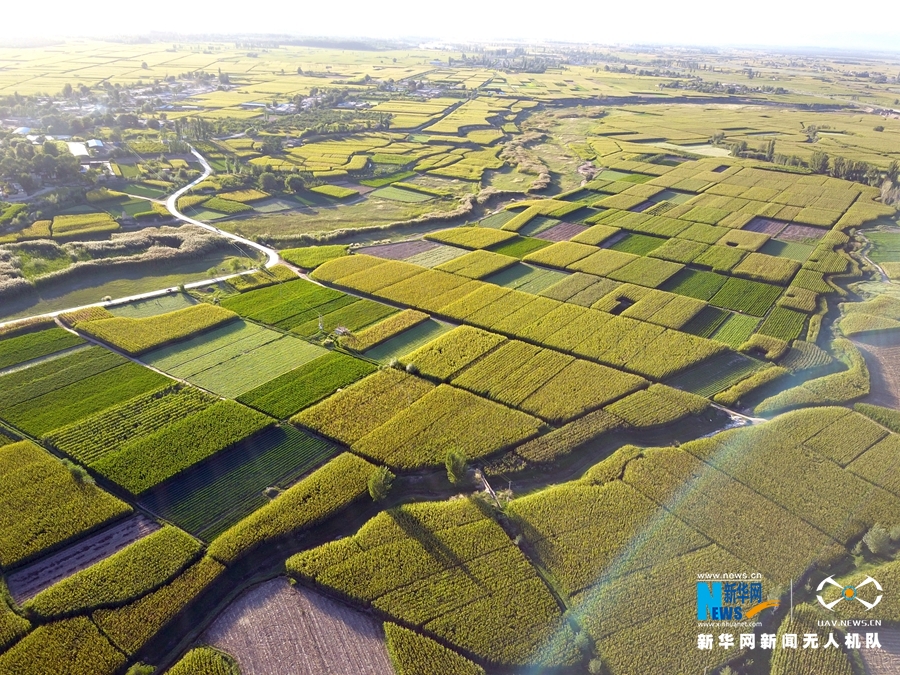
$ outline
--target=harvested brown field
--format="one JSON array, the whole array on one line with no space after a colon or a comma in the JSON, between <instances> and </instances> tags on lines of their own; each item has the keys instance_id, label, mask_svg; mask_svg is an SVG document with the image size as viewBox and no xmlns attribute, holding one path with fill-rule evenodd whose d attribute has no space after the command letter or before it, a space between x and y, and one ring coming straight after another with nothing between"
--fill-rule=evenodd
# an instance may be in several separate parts
<instances>
[{"instance_id":1,"label":"harvested brown field","mask_svg":"<svg viewBox=\"0 0 900 675\"><path fill-rule=\"evenodd\" d=\"M301 586L292 586L286 578L281 577L253 587L230 604L203 635L200 642L214 646L233 656L239 665L242 675L269 675L273 673L288 675L318 675L328 673L347 675L393 675L394 671L390 663L380 622L368 616Z\"/></svg>"},{"instance_id":2,"label":"harvested brown field","mask_svg":"<svg viewBox=\"0 0 900 675\"><path fill-rule=\"evenodd\" d=\"M33 597L46 588L112 555L126 546L159 529L159 524L141 514L136 515L68 546L52 555L37 561L7 576L7 584L14 601L19 604Z\"/></svg>"},{"instance_id":3,"label":"harvested brown field","mask_svg":"<svg viewBox=\"0 0 900 675\"><path fill-rule=\"evenodd\" d=\"M755 217L741 229L766 234L772 237L777 236L788 224L787 222L761 217Z\"/></svg>"},{"instance_id":4,"label":"harvested brown field","mask_svg":"<svg viewBox=\"0 0 900 675\"><path fill-rule=\"evenodd\" d=\"M792 224L787 227L778 235L778 239L789 241L795 241L800 242L812 240L819 241L829 230L826 228Z\"/></svg>"},{"instance_id":5,"label":"harvested brown field","mask_svg":"<svg viewBox=\"0 0 900 675\"><path fill-rule=\"evenodd\" d=\"M862 400L866 402L900 410L900 331L890 331L859 336L853 339L854 344L862 351L870 374L870 395Z\"/></svg>"},{"instance_id":6,"label":"harvested brown field","mask_svg":"<svg viewBox=\"0 0 900 675\"><path fill-rule=\"evenodd\" d=\"M566 241L579 234L587 230L587 226L574 223L563 222L554 226L549 229L534 235L537 238L557 242Z\"/></svg>"},{"instance_id":7,"label":"harvested brown field","mask_svg":"<svg viewBox=\"0 0 900 675\"><path fill-rule=\"evenodd\" d=\"M861 649L859 653L864 663L866 675L895 675L900 672L900 629L883 628L878 631L879 639L883 649Z\"/></svg>"},{"instance_id":8,"label":"harvested brown field","mask_svg":"<svg viewBox=\"0 0 900 675\"><path fill-rule=\"evenodd\" d=\"M356 252L385 259L398 260L404 260L415 255L426 252L439 247L438 243L422 240L415 240L411 241L365 247Z\"/></svg>"}]
</instances>

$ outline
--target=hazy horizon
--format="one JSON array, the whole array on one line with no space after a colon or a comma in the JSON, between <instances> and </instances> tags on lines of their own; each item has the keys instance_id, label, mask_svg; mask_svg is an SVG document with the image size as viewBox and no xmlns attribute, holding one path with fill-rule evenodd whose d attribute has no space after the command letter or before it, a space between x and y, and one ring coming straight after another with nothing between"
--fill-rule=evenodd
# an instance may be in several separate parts
<instances>
[{"instance_id":1,"label":"hazy horizon","mask_svg":"<svg viewBox=\"0 0 900 675\"><path fill-rule=\"evenodd\" d=\"M39 19L25 5L10 9L15 38L114 37L170 33L188 37L271 35L277 36L463 42L505 41L590 43L598 45L634 45L800 49L805 48L862 51L900 51L900 9L889 4L867 12L850 12L835 3L818 4L814 13L807 3L766 1L725 5L708 0L696 0L678 4L648 0L636 8L630 5L587 9L582 3L568 3L547 13L542 6L521 5L516 13L506 6L463 0L445 8L402 0L386 8L353 0L341 3L338 15L332 5L305 7L279 0L266 3L264 11L252 12L229 8L217 12L198 6L164 0L134 9L106 0L92 3L88 14L72 5L54 0L43 4Z\"/></svg>"}]
</instances>

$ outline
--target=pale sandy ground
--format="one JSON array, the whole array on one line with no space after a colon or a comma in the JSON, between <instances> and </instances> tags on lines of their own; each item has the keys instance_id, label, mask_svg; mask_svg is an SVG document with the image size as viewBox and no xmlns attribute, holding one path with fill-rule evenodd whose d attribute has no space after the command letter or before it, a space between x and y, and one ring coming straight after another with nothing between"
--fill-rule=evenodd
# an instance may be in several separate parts
<instances>
[{"instance_id":1,"label":"pale sandy ground","mask_svg":"<svg viewBox=\"0 0 900 675\"><path fill-rule=\"evenodd\" d=\"M900 675L900 629L893 628L887 629L882 627L878 629L879 639L882 646L882 650L872 649L865 649L859 650L865 665L867 675Z\"/></svg>"},{"instance_id":2,"label":"pale sandy ground","mask_svg":"<svg viewBox=\"0 0 900 675\"><path fill-rule=\"evenodd\" d=\"M889 333L875 333L868 336L860 336L853 339L854 344L859 347L863 354L870 372L871 394L863 400L866 402L896 409L900 409L900 335L893 335Z\"/></svg>"},{"instance_id":3,"label":"pale sandy ground","mask_svg":"<svg viewBox=\"0 0 900 675\"><path fill-rule=\"evenodd\" d=\"M395 675L387 653L382 627L377 620L301 586L291 586L286 578L280 577L252 588L233 601L203 635L199 642L212 645L232 655L239 664L242 675Z\"/></svg>"}]
</instances>

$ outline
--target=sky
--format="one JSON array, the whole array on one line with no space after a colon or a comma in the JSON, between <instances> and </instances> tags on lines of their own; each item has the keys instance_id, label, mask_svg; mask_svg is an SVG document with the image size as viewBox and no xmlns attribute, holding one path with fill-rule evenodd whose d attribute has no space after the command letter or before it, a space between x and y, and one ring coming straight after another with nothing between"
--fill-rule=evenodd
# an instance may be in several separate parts
<instances>
[{"instance_id":1,"label":"sky","mask_svg":"<svg viewBox=\"0 0 900 675\"><path fill-rule=\"evenodd\" d=\"M144 34L150 31L176 32L184 35L270 33L310 36L389 38L429 38L448 41L557 41L608 44L754 45L792 48L812 46L839 49L884 49L900 52L900 3L889 0L879 3L782 0L662 0L573 2L568 0L502 2L487 0L444 0L440 2L393 0L387 3L355 0L267 0L257 3L220 3L161 0L148 2L44 0L37 6L21 1L4 10L5 28L0 25L0 37L89 36Z\"/></svg>"}]
</instances>

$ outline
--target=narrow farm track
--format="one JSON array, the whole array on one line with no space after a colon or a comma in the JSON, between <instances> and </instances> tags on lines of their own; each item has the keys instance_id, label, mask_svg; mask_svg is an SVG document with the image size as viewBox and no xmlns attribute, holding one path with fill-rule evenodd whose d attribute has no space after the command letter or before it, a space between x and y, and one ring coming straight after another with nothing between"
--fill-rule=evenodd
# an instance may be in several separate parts
<instances>
[{"instance_id":1,"label":"narrow farm track","mask_svg":"<svg viewBox=\"0 0 900 675\"><path fill-rule=\"evenodd\" d=\"M170 213L177 219L192 225L206 229L232 241L236 245L244 245L267 256L265 266L268 268L280 263L285 264L277 250L273 249L189 217L177 210L177 200L188 191L210 176L213 171L206 159L191 146L191 151L204 168L202 175L170 196L164 202L150 199L146 200L165 204ZM175 288L167 287L161 289L124 297L64 309L0 322L0 328L22 322L45 318L54 319L66 313L89 307L103 307L159 297L175 292ZM185 289L199 288L231 279L239 276L243 273L235 273L184 284ZM291 265L286 265L292 269L297 270Z\"/></svg>"}]
</instances>

